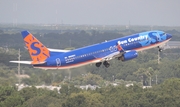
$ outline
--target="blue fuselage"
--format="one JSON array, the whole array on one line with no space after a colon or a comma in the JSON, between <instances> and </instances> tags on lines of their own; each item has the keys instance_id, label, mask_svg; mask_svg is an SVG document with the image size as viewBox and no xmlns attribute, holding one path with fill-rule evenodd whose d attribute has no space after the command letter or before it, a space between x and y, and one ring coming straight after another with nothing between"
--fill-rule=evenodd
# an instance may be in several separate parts
<instances>
[{"instance_id":1,"label":"blue fuselage","mask_svg":"<svg viewBox=\"0 0 180 107\"><path fill-rule=\"evenodd\" d=\"M59 69L63 69L72 68L88 64L93 63L101 62L105 60L115 58L113 57L119 56L121 52L118 50L117 45L119 43L123 49L123 51L127 51L132 50L139 51L148 49L159 46L164 44L170 40L172 36L169 34L167 34L162 31L148 31L150 32L145 32L132 35L116 39L89 46L81 48L76 49L71 51L59 54L56 52L50 52L50 57L47 59L45 64L34 65L34 67L38 67L46 69L46 68Z\"/></svg>"}]
</instances>

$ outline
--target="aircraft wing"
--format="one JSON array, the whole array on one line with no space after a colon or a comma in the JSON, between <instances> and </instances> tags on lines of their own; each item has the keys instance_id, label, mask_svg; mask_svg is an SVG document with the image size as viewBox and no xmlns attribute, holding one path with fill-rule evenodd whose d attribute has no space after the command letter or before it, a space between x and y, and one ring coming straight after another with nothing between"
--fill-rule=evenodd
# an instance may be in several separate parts
<instances>
[{"instance_id":1,"label":"aircraft wing","mask_svg":"<svg viewBox=\"0 0 180 107\"><path fill-rule=\"evenodd\" d=\"M98 61L100 62L107 61L114 59L114 58L122 56L122 52L121 54L118 50L117 52L110 54L108 54L104 53L93 56L98 59L99 58L100 58L102 59Z\"/></svg>"},{"instance_id":2,"label":"aircraft wing","mask_svg":"<svg viewBox=\"0 0 180 107\"><path fill-rule=\"evenodd\" d=\"M126 52L122 47L120 43L118 41L117 46L117 50L119 51L113 52L109 54L109 52L107 53L98 54L98 55L94 57L98 58L96 57L101 57L102 59L101 63L103 61L107 61L115 58L120 57Z\"/></svg>"}]
</instances>

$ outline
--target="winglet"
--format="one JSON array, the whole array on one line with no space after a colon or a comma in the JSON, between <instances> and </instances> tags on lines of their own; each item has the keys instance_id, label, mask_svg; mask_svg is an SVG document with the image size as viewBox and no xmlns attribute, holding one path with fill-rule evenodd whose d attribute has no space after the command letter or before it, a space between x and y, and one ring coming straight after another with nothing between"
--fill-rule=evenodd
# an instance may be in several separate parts
<instances>
[{"instance_id":1,"label":"winglet","mask_svg":"<svg viewBox=\"0 0 180 107\"><path fill-rule=\"evenodd\" d=\"M121 45L119 41L117 43L117 47L118 51L123 52L124 52L124 50Z\"/></svg>"},{"instance_id":2,"label":"winglet","mask_svg":"<svg viewBox=\"0 0 180 107\"><path fill-rule=\"evenodd\" d=\"M50 57L50 53L48 49L30 33L27 31L22 31L21 33L25 43L26 47L27 47L32 60L32 64L43 62L49 57Z\"/></svg>"}]
</instances>

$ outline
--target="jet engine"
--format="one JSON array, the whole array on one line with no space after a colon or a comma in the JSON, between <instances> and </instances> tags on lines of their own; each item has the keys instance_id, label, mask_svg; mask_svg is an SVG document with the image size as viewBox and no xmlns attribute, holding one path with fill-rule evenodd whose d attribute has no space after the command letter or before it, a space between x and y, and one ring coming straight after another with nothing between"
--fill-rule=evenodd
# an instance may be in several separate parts
<instances>
[{"instance_id":1,"label":"jet engine","mask_svg":"<svg viewBox=\"0 0 180 107\"><path fill-rule=\"evenodd\" d=\"M131 51L126 51L122 56L118 57L119 60L124 61L130 60L135 58L139 55L138 54L135 50L129 50Z\"/></svg>"}]
</instances>

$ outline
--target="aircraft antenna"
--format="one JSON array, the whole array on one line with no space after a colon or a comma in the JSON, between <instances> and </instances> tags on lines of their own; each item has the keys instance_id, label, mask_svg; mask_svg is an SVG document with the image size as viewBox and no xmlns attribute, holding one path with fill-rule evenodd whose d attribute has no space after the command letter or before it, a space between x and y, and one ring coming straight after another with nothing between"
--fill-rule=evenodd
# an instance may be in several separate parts
<instances>
[{"instance_id":1,"label":"aircraft antenna","mask_svg":"<svg viewBox=\"0 0 180 107\"><path fill-rule=\"evenodd\" d=\"M69 73L69 83L71 79L71 71L72 70L68 69Z\"/></svg>"},{"instance_id":2,"label":"aircraft antenna","mask_svg":"<svg viewBox=\"0 0 180 107\"><path fill-rule=\"evenodd\" d=\"M160 62L160 52L158 50L158 66ZM156 85L157 83L157 78L158 80L157 76L157 72L155 76L156 76Z\"/></svg>"},{"instance_id":3,"label":"aircraft antenna","mask_svg":"<svg viewBox=\"0 0 180 107\"><path fill-rule=\"evenodd\" d=\"M20 63L18 63L18 82L20 86ZM18 57L18 61L20 61L20 56L21 58L20 52L20 48L19 50Z\"/></svg>"}]
</instances>

